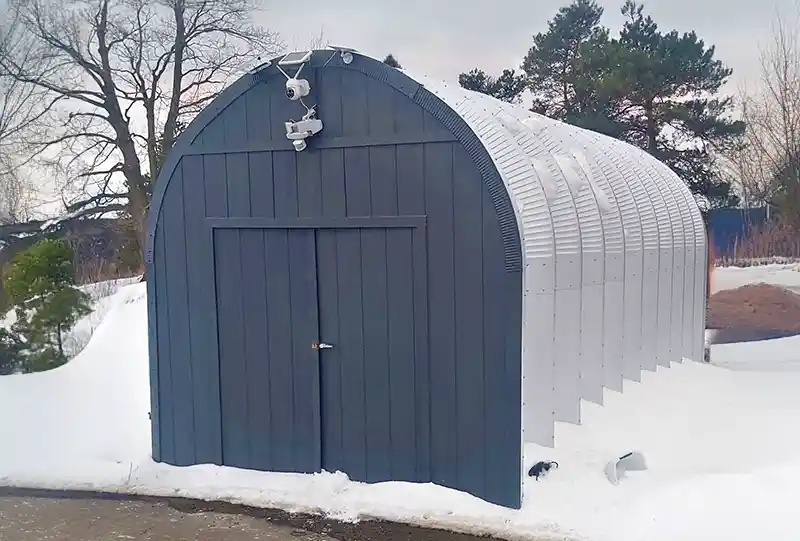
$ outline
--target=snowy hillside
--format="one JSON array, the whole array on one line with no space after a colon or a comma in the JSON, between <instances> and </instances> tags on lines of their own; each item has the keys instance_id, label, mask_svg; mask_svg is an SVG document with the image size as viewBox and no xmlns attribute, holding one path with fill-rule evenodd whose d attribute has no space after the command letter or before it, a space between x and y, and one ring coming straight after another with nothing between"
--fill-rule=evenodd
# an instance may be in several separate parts
<instances>
[{"instance_id":1,"label":"snowy hillside","mask_svg":"<svg viewBox=\"0 0 800 541\"><path fill-rule=\"evenodd\" d=\"M795 428L800 412L800 336L756 343L713 346L714 366L688 362L643 375L642 383L625 382L624 394L606 392L604 407L583 404L583 426L557 425L556 450L527 446L526 467L539 460L557 460L560 467L541 480L526 479L524 509L511 512L443 487L403 483L359 484L335 474L304 475L259 473L212 466L177 468L153 463L149 457L150 445L145 284L132 284L97 302L97 311L82 324L97 327L86 348L70 363L48 373L0 377L0 410L16 414L5 417L0 452L0 485L57 488L81 488L215 499L301 511L321 512L343 520L375 517L519 539L567 539L597 541L754 541L796 541L800 536L794 502L800 501L800 429ZM800 287L800 273L788 266L717 270L715 288L732 287L761 280ZM649 470L630 474L615 487L602 474L607 460L631 450L644 452Z\"/></svg>"},{"instance_id":2,"label":"snowy hillside","mask_svg":"<svg viewBox=\"0 0 800 541\"><path fill-rule=\"evenodd\" d=\"M93 333L118 300L114 295L121 288L139 281L140 277L134 277L100 282L79 287L83 292L89 295L92 308L92 312L79 320L75 326L64 336L64 350L68 357L74 357L87 345ZM16 316L13 310L0 317L0 327L10 327L16 320Z\"/></svg>"}]
</instances>

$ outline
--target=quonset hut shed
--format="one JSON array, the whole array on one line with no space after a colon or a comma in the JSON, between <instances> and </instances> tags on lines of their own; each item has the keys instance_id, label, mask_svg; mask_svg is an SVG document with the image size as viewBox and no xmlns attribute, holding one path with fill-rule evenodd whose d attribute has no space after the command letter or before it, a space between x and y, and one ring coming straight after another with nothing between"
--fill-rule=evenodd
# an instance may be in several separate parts
<instances>
[{"instance_id":1,"label":"quonset hut shed","mask_svg":"<svg viewBox=\"0 0 800 541\"><path fill-rule=\"evenodd\" d=\"M702 355L705 313L706 243L700 212L682 181L657 160L622 142L562 124L459 87L418 78L350 50L330 49L288 55L241 77L193 121L169 155L157 182L150 219L147 257L154 459L176 465L212 463L259 470L289 472L343 471L353 480L435 482L514 509L521 505L524 441L553 446L554 421L580 422L580 400L602 402L603 388L621 390L623 378L638 380L642 370Z\"/></svg>"}]
</instances>

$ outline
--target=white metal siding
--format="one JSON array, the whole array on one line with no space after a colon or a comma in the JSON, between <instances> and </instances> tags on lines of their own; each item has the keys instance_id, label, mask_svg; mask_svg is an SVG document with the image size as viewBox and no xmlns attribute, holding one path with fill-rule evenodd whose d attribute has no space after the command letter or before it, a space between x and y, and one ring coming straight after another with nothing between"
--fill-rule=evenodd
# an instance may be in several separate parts
<instances>
[{"instance_id":1,"label":"white metal siding","mask_svg":"<svg viewBox=\"0 0 800 541\"><path fill-rule=\"evenodd\" d=\"M655 282L658 286L652 293L652 303L648 301L645 306L652 306L655 318L654 325L644 329L652 334L643 336L643 344L649 344L649 349L646 358L648 362L648 366L653 368L657 365L669 366L669 361L665 350L668 345L670 330L670 324L673 265L673 241L675 234L675 226L673 222L676 218L671 210L673 207L668 199L668 189L661 178L653 174L652 170L647 167L645 161L640 159L637 168L637 173L641 176L652 202L656 208L659 241Z\"/></svg>"},{"instance_id":2,"label":"white metal siding","mask_svg":"<svg viewBox=\"0 0 800 541\"><path fill-rule=\"evenodd\" d=\"M611 138L549 119L461 88L420 77L415 78L462 116L486 147L506 185L516 212L525 260L523 301L523 441L554 446L554 420L579 423L581 398L601 403L604 388L622 391L622 379L640 380L642 369L654 370L657 365L688 358L701 360L705 320L706 248L705 227L689 189L670 169L641 150Z\"/></svg>"},{"instance_id":3,"label":"white metal siding","mask_svg":"<svg viewBox=\"0 0 800 541\"><path fill-rule=\"evenodd\" d=\"M665 165L650 156L646 156L654 168L667 178L671 178L676 187L676 193L680 192L683 196L684 206L687 218L685 223L686 237L685 253L687 261L691 261L692 267L685 273L686 289L692 291L691 296L687 293L683 301L691 306L692 314L692 322L690 326L685 320L684 339L688 341L685 347L684 357L701 362L703 357L704 341L704 333L706 318L706 297L708 254L707 235L704 223L694 197L682 181ZM689 288L692 283L694 288Z\"/></svg>"},{"instance_id":4,"label":"white metal siding","mask_svg":"<svg viewBox=\"0 0 800 541\"><path fill-rule=\"evenodd\" d=\"M580 423L580 400L582 396L580 345L581 292L583 265L582 254L582 223L576 202L576 195L581 179L570 169L572 165L563 154L559 143L541 134L531 132L513 115L505 115L501 104L486 97L479 98L496 105L489 110L503 123L517 125L521 128L517 135L521 147L539 174L551 188L548 206L553 225L555 246L555 285L552 316L553 324L552 348L556 355L553 370L554 388L558 390L553 397L555 420L574 423Z\"/></svg>"},{"instance_id":5,"label":"white metal siding","mask_svg":"<svg viewBox=\"0 0 800 541\"><path fill-rule=\"evenodd\" d=\"M617 168L612 165L607 156L599 152L588 131L574 129L562 123L550 121L554 129L563 133L562 139L576 155L584 154L593 179L609 202L609 210L601 213L605 241L603 294L602 311L597 329L593 329L592 333L600 333L601 351L602 386L617 391L622 392L623 367L624 299L626 237L624 230L632 231L632 239L628 239L627 245L632 249L641 249L641 229L637 210L630 191Z\"/></svg>"},{"instance_id":6,"label":"white metal siding","mask_svg":"<svg viewBox=\"0 0 800 541\"><path fill-rule=\"evenodd\" d=\"M523 316L523 381L522 428L524 440L548 446L554 446L554 423L558 397L575 395L577 385L559 386L556 381L555 367L559 365L556 361L554 337L555 288L556 278L554 227L546 192L552 193L558 171L538 169L519 145L531 138L530 134L520 123L502 122L492 113L499 110L494 100L487 100L483 95L465 91L459 87L430 81L419 77L417 79L461 116L469 125L487 149L506 185L515 208L525 258Z\"/></svg>"},{"instance_id":7,"label":"white metal siding","mask_svg":"<svg viewBox=\"0 0 800 541\"><path fill-rule=\"evenodd\" d=\"M580 233L580 255L576 258L571 254L566 260L576 259L580 264L579 283L568 292L556 291L556 322L562 322L561 331L555 338L556 351L566 351L573 368L570 375L579 379L579 397L602 405L604 384L603 363L603 329L605 290L605 267L606 241L603 224L603 214L610 214L613 210L610 198L597 183L597 167L592 168L592 159L559 129L558 124L543 117L533 117L524 112L524 123L533 133L535 139L546 141L567 180L567 185L561 188L571 193L577 214ZM567 413L573 415L556 419L574 422L580 422L580 401L576 400ZM556 266L560 275L560 259L557 251ZM565 300L559 304L559 297Z\"/></svg>"},{"instance_id":8,"label":"white metal siding","mask_svg":"<svg viewBox=\"0 0 800 541\"><path fill-rule=\"evenodd\" d=\"M659 363L668 366L671 361L681 361L684 355L682 345L685 268L685 248L687 241L693 241L693 225L683 192L688 193L683 182L668 169L655 167L658 162L649 158L642 161L642 165L663 188L669 206L673 208L671 212L673 237L672 256L672 268L668 270L671 281L671 288L660 288L659 295L670 297L671 303L669 318L669 325L659 325L659 329L665 329L659 336Z\"/></svg>"},{"instance_id":9,"label":"white metal siding","mask_svg":"<svg viewBox=\"0 0 800 541\"><path fill-rule=\"evenodd\" d=\"M638 162L628 148L619 145L612 139L584 130L586 135L618 173L617 192L628 195L626 234L623 321L623 377L640 382L642 369L650 366L655 367L655 357L650 364L645 359L648 350L644 332L646 324L655 325L654 304L646 304L649 297L644 293L655 293L657 273L653 270L657 268L658 246L657 217L652 202L644 185L642 176L636 173Z\"/></svg>"}]
</instances>

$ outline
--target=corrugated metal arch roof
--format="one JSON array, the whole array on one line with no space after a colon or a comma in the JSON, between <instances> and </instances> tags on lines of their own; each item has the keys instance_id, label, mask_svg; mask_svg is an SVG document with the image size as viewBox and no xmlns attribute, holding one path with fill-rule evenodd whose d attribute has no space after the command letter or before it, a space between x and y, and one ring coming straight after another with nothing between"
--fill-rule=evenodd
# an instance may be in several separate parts
<instances>
[{"instance_id":1,"label":"corrugated metal arch roof","mask_svg":"<svg viewBox=\"0 0 800 541\"><path fill-rule=\"evenodd\" d=\"M670 360L686 356L699 359L702 354L705 272L695 268L705 261L704 226L688 189L672 171L639 149L613 139L549 119L460 87L423 77L412 77L366 56L347 63L325 50L325 58L315 66L355 70L389 85L437 118L454 134L479 169L500 223L507 274L504 287L514 295L513 310L521 308L515 293L523 286L523 369L536 388L522 393L524 427L533 427L529 441L546 444L553 442L552 419L579 422L580 399L602 400L602 386L620 390L622 377L639 380L640 370L659 361L659 355L669 347ZM148 228L148 268L152 268L152 247L165 188L181 157L204 126L255 84L277 73L272 64L238 80L194 120L169 155L156 185ZM155 320L153 280L148 281L149 316ZM672 300L684 284L682 303ZM525 401L538 401L528 414ZM681 330L672 325L676 317L681 317ZM513 313L513 327L521 314Z\"/></svg>"},{"instance_id":2,"label":"corrugated metal arch roof","mask_svg":"<svg viewBox=\"0 0 800 541\"><path fill-rule=\"evenodd\" d=\"M604 231L604 250L618 251L627 243L643 242L645 248L658 249L675 241L682 245L687 237L695 241L698 233L703 234L699 211L687 186L672 171L647 153L624 142L532 113L522 107L502 102L491 97L424 76L409 74L463 117L493 157L513 200L527 257L554 253L556 240L543 238L548 229L553 236L555 221L562 212L577 219L583 218L579 231L564 232L563 249L569 251L581 248L580 240L575 238L575 234L585 237L583 249L593 250L591 236L598 237L597 231ZM679 223L672 227L671 216L693 224L694 231L684 234Z\"/></svg>"},{"instance_id":3,"label":"corrugated metal arch roof","mask_svg":"<svg viewBox=\"0 0 800 541\"><path fill-rule=\"evenodd\" d=\"M523 343L524 372L531 388L523 392L523 401L540 400L536 406L524 405L523 421L526 441L550 445L555 437L547 419L580 423L580 398L602 403L602 387L622 391L622 379L640 380L642 371L686 357L697 359L702 355L705 297L703 293L705 261L705 232L700 213L687 186L673 171L644 151L619 140L544 117L494 98L426 77L412 76L464 119L488 151L507 188L516 215L525 262L525 290L538 298L525 301ZM580 295L569 299L558 293L573 290ZM580 360L601 354L603 363ZM599 302L605 308L591 314L593 303ZM575 369L581 372L577 385L572 380ZM533 399L540 394L550 398ZM546 383L532 381L543 378Z\"/></svg>"},{"instance_id":4,"label":"corrugated metal arch roof","mask_svg":"<svg viewBox=\"0 0 800 541\"><path fill-rule=\"evenodd\" d=\"M506 270L517 273L522 270L524 256L521 252L519 232L516 226L516 210L503 178L493 165L496 160L484 143L477 139L473 128L454 110L418 81L376 59L359 53L354 61L345 62L333 49L314 51L310 61L313 67L324 67L329 66L348 69L360 72L392 87L409 98L445 125L461 143L478 168L494 205L500 222ZM278 74L277 65L279 57L258 67L249 74L245 74L228 87L194 118L168 154L155 185L147 220L147 237L144 257L146 266L153 263L153 249L164 197L169 185L171 177L183 155L188 151L194 140L212 120L254 85Z\"/></svg>"}]
</instances>

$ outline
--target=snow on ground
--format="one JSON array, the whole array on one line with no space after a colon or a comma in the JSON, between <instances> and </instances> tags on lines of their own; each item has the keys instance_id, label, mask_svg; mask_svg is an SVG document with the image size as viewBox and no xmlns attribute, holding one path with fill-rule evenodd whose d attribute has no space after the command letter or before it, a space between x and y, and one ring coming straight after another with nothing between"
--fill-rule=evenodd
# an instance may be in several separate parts
<instances>
[{"instance_id":1,"label":"snow on ground","mask_svg":"<svg viewBox=\"0 0 800 541\"><path fill-rule=\"evenodd\" d=\"M0 407L5 408L2 449L0 453L0 484L33 484L42 482L70 486L117 478L120 471L128 474L132 457L139 459L149 453L149 385L147 363L147 323L144 284L125 287L105 300L100 309L107 312L85 349L72 362L41 374L0 376Z\"/></svg>"},{"instance_id":2,"label":"snow on ground","mask_svg":"<svg viewBox=\"0 0 800 541\"><path fill-rule=\"evenodd\" d=\"M404 483L359 484L339 474L308 475L263 473L206 465L179 469L150 461L150 447L145 285L133 284L102 300L105 313L86 348L69 364L44 374L0 377L0 411L5 411L0 460L0 484L48 488L80 488L217 499L296 511L322 512L346 521L374 517L517 539L562 539L596 541L743 541L747 540L796 541L800 536L794 502L800 501L800 431L797 420L800 414L800 338L712 346L713 367L688 361L643 374L643 383L626 382L623 394L606 392L604 407L584 404L582 426L558 425L556 449L526 446L526 467L538 460L557 460L561 467L540 481L526 479L524 508L519 512L502 509L465 494L435 486ZM800 286L800 271L763 268L717 270L717 283L732 288L747 282L795 278ZM602 475L606 461L630 450L643 451L650 469L632 474L615 487Z\"/></svg>"},{"instance_id":3,"label":"snow on ground","mask_svg":"<svg viewBox=\"0 0 800 541\"><path fill-rule=\"evenodd\" d=\"M139 281L140 277L109 280L81 286L78 288L89 295L92 308L92 312L81 318L64 338L64 349L68 357L74 357L86 346L95 330L103 320L117 300L113 296L120 288ZM16 320L16 315L12 309L0 319L0 327L10 327Z\"/></svg>"},{"instance_id":4,"label":"snow on ground","mask_svg":"<svg viewBox=\"0 0 800 541\"><path fill-rule=\"evenodd\" d=\"M711 284L712 293L723 290L734 289L750 283L760 282L772 285L787 287L800 294L800 263L792 263L790 264L772 264L750 267L723 267L715 269Z\"/></svg>"}]
</instances>

